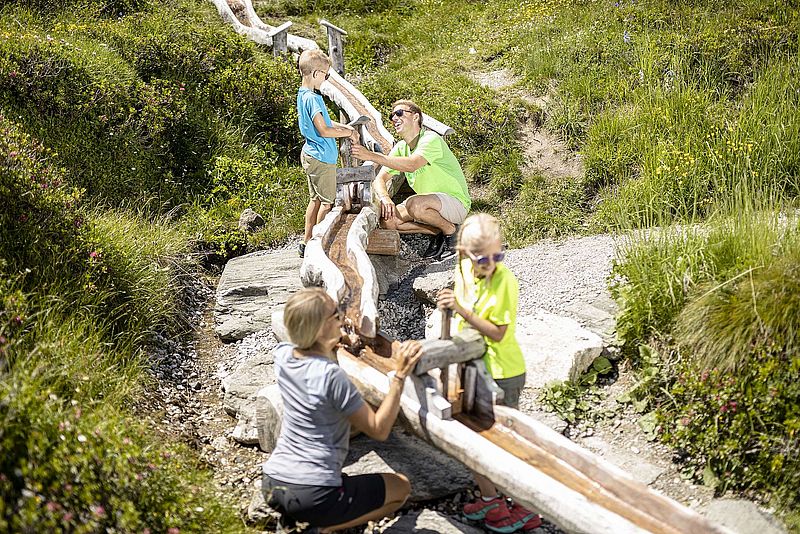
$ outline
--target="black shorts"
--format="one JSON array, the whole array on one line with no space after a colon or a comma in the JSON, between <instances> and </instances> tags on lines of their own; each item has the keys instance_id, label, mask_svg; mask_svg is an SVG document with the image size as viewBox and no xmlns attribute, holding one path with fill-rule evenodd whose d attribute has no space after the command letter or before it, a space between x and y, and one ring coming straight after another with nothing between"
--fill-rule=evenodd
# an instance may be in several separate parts
<instances>
[{"instance_id":1,"label":"black shorts","mask_svg":"<svg viewBox=\"0 0 800 534\"><path fill-rule=\"evenodd\" d=\"M264 474L262 484L262 491L269 506L282 514L297 522L307 523L315 527L323 527L341 524L362 516L383 506L385 499L385 483L381 474L369 474L353 476L342 474L342 486L338 487L303 485L282 482Z\"/></svg>"},{"instance_id":2,"label":"black shorts","mask_svg":"<svg viewBox=\"0 0 800 534\"><path fill-rule=\"evenodd\" d=\"M496 384L504 391L504 399L502 404L511 408L518 409L520 395L525 384L526 374L524 373L521 375L503 379L495 379Z\"/></svg>"}]
</instances>

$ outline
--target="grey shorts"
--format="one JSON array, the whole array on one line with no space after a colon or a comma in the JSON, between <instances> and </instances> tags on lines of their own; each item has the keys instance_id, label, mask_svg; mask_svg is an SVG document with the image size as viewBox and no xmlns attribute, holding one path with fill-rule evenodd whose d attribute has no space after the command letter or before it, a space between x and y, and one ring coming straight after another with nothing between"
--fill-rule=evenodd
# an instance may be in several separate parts
<instances>
[{"instance_id":1,"label":"grey shorts","mask_svg":"<svg viewBox=\"0 0 800 534\"><path fill-rule=\"evenodd\" d=\"M454 224L461 224L466 219L467 211L462 203L456 198L444 193L426 193L426 195L435 195L440 202L441 206L440 213L443 218ZM405 201L399 205L401 205L405 208Z\"/></svg>"},{"instance_id":2,"label":"grey shorts","mask_svg":"<svg viewBox=\"0 0 800 534\"><path fill-rule=\"evenodd\" d=\"M301 154L301 164L307 175L309 192L311 199L317 199L326 204L334 204L336 193L336 165L325 163L314 158L302 151Z\"/></svg>"},{"instance_id":3,"label":"grey shorts","mask_svg":"<svg viewBox=\"0 0 800 534\"><path fill-rule=\"evenodd\" d=\"M495 379L495 381L499 387L503 390L504 396L503 405L516 409L519 407L519 400L521 392L525 384L526 375L524 372L523 374L513 377L502 379Z\"/></svg>"}]
</instances>

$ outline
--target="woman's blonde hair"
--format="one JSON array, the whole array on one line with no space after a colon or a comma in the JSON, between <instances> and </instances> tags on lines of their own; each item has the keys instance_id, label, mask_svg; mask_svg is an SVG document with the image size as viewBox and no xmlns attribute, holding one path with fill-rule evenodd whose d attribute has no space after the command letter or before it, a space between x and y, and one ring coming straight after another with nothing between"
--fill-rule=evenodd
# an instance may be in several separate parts
<instances>
[{"instance_id":1,"label":"woman's blonde hair","mask_svg":"<svg viewBox=\"0 0 800 534\"><path fill-rule=\"evenodd\" d=\"M316 342L321 328L329 316L329 304L333 302L329 295L322 288L316 287L302 289L289 297L284 308L284 322L289 338L299 349L304 350L309 348Z\"/></svg>"},{"instance_id":2,"label":"woman's blonde hair","mask_svg":"<svg viewBox=\"0 0 800 534\"><path fill-rule=\"evenodd\" d=\"M412 100L407 100L403 99L397 101L392 104L392 109L398 106L405 106L413 112L419 115L418 124L421 128L423 125L423 116L421 108Z\"/></svg>"},{"instance_id":3,"label":"woman's blonde hair","mask_svg":"<svg viewBox=\"0 0 800 534\"><path fill-rule=\"evenodd\" d=\"M461 227L458 238L458 249L460 252L473 251L482 248L486 243L501 239L500 224L497 218L491 215L484 213L476 213L466 218Z\"/></svg>"}]
</instances>

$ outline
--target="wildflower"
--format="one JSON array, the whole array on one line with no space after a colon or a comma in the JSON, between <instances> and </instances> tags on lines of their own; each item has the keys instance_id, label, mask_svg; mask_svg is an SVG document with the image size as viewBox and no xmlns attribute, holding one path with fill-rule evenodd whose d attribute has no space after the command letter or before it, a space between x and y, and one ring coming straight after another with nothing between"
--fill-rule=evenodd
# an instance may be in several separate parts
<instances>
[{"instance_id":1,"label":"wildflower","mask_svg":"<svg viewBox=\"0 0 800 534\"><path fill-rule=\"evenodd\" d=\"M59 507L58 503L56 503L52 501L48 501L46 504L46 507L49 512L55 512Z\"/></svg>"},{"instance_id":2,"label":"wildflower","mask_svg":"<svg viewBox=\"0 0 800 534\"><path fill-rule=\"evenodd\" d=\"M72 521L73 517L74 517L73 513L69 512L66 512L63 517L63 521L68 523L68 522Z\"/></svg>"},{"instance_id":3,"label":"wildflower","mask_svg":"<svg viewBox=\"0 0 800 534\"><path fill-rule=\"evenodd\" d=\"M100 257L100 253L97 251L91 251L89 254L89 258L93 260L95 260L99 258Z\"/></svg>"},{"instance_id":4,"label":"wildflower","mask_svg":"<svg viewBox=\"0 0 800 534\"><path fill-rule=\"evenodd\" d=\"M104 516L106 512L103 506L101 505L94 505L89 508L96 517L102 517Z\"/></svg>"},{"instance_id":5,"label":"wildflower","mask_svg":"<svg viewBox=\"0 0 800 534\"><path fill-rule=\"evenodd\" d=\"M18 218L18 219L20 223L24 223L27 222L28 218L27 214L21 214Z\"/></svg>"},{"instance_id":6,"label":"wildflower","mask_svg":"<svg viewBox=\"0 0 800 534\"><path fill-rule=\"evenodd\" d=\"M167 532L169 534L178 534L180 533L180 529L176 527L170 527Z\"/></svg>"},{"instance_id":7,"label":"wildflower","mask_svg":"<svg viewBox=\"0 0 800 534\"><path fill-rule=\"evenodd\" d=\"M623 40L626 44L630 44L631 42L631 37L630 33L626 30L625 29L623 36Z\"/></svg>"},{"instance_id":8,"label":"wildflower","mask_svg":"<svg viewBox=\"0 0 800 534\"><path fill-rule=\"evenodd\" d=\"M728 410L728 409L727 405L722 405L720 408L720 412L722 413L726 413Z\"/></svg>"}]
</instances>

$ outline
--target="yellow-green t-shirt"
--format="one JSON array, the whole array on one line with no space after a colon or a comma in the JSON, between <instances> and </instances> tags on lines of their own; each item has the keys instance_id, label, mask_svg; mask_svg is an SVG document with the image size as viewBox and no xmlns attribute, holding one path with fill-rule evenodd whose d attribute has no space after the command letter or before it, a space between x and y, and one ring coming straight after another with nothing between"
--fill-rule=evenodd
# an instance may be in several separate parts
<instances>
[{"instance_id":1,"label":"yellow-green t-shirt","mask_svg":"<svg viewBox=\"0 0 800 534\"><path fill-rule=\"evenodd\" d=\"M423 128L416 146L413 151L404 140L399 141L390 151L389 156L409 157L414 154L420 154L428 163L414 172L405 172L409 186L418 194L444 193L459 200L464 206L466 211L470 212L471 202L465 177L459 163L446 143L437 133ZM386 168L389 174L398 175L400 171Z\"/></svg>"},{"instance_id":2,"label":"yellow-green t-shirt","mask_svg":"<svg viewBox=\"0 0 800 534\"><path fill-rule=\"evenodd\" d=\"M511 378L525 373L525 364L521 349L515 337L519 289L516 277L502 262L496 264L496 268L490 279L475 277L472 270L472 263L469 257L461 260L460 268L456 264L455 279L455 296L460 305L471 310L480 317L488 320L497 326L508 325L503 339L497 342L485 336L486 348L483 359L492 377L496 379ZM458 329L463 329L468 323L462 318L458 316Z\"/></svg>"}]
</instances>

